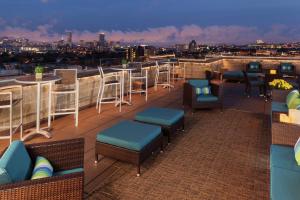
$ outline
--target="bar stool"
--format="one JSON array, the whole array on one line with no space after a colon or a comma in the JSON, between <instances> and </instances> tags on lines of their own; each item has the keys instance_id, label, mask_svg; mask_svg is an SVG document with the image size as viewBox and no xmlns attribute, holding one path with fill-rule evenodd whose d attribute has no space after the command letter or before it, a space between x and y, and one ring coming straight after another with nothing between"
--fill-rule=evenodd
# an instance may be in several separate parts
<instances>
[{"instance_id":1,"label":"bar stool","mask_svg":"<svg viewBox=\"0 0 300 200\"><path fill-rule=\"evenodd\" d=\"M160 65L159 66L158 61L156 61L155 78L155 83L154 88L156 92L159 85L163 86L163 88L168 88L170 92L171 87L173 87L170 82L171 76L171 68L170 64L164 64Z\"/></svg>"},{"instance_id":2,"label":"bar stool","mask_svg":"<svg viewBox=\"0 0 300 200\"><path fill-rule=\"evenodd\" d=\"M132 72L131 81L131 87L132 87L130 91L132 93L136 93L145 94L145 99L147 102L148 96L148 71L147 69L143 69L141 65L141 69ZM136 88L133 88L134 87Z\"/></svg>"},{"instance_id":3,"label":"bar stool","mask_svg":"<svg viewBox=\"0 0 300 200\"><path fill-rule=\"evenodd\" d=\"M116 106L119 105L119 112L121 112L121 103L122 105L121 98L122 97L121 90L121 79L119 74L117 73L108 74L104 74L102 67L98 67L99 72L100 76L100 83L99 90L97 98L96 107L97 110L98 108L98 113L102 112L101 111L101 104L114 103L115 103ZM114 87L115 89L115 96L106 97L102 97L104 96L105 89L108 87ZM119 88L119 92L118 90Z\"/></svg>"},{"instance_id":4,"label":"bar stool","mask_svg":"<svg viewBox=\"0 0 300 200\"><path fill-rule=\"evenodd\" d=\"M54 84L50 84L49 87L49 91L48 120L48 126L50 129L51 123L51 117L55 118L54 117L59 115L63 115L74 114L75 120L75 124L76 128L78 125L79 103L79 81L77 78L77 69L56 69L55 68L54 73L55 76L60 76L61 80ZM69 103L72 104L74 103L74 105L66 108L56 108L57 104L57 99L59 95L69 96L74 95L74 102Z\"/></svg>"},{"instance_id":5,"label":"bar stool","mask_svg":"<svg viewBox=\"0 0 300 200\"><path fill-rule=\"evenodd\" d=\"M0 139L9 139L11 144L13 135L14 134L16 133L19 128L20 130L20 138L22 141L23 135L23 89L21 85L12 85L14 86L9 86L1 87L0 90L0 97L1 95L0 104L0 109L3 110L8 110L9 112L9 126L1 126L3 127L0 127L5 129L9 128L9 136L0 136ZM13 121L14 117L13 108L18 105L19 105L19 115L20 119L19 121L15 126ZM15 94L19 93L19 96Z\"/></svg>"}]
</instances>

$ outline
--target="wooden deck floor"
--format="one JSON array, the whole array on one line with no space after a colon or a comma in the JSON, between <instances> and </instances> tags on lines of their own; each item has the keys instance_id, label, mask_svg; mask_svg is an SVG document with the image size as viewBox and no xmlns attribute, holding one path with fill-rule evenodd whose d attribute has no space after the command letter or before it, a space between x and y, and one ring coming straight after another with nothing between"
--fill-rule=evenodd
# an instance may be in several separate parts
<instances>
[{"instance_id":1,"label":"wooden deck floor","mask_svg":"<svg viewBox=\"0 0 300 200\"><path fill-rule=\"evenodd\" d=\"M166 107L181 108L182 96L182 83L177 83L174 89L170 92L166 89L159 88L159 91L154 91L152 87L149 92L149 98L147 103L142 95L133 95L133 106L122 106L122 112L120 113L117 108L112 105L104 105L101 114L98 114L94 106L80 111L79 118L79 125L76 129L74 125L74 121L72 116L63 117L55 120L53 124L52 137L51 139L47 139L41 136L34 137L26 143L32 143L58 140L81 137L85 137L85 156L84 160L85 176L85 193L88 194L92 193L95 189L106 177L111 175L110 169L117 161L104 157L98 165L94 165L94 151L96 134L100 131L111 126L121 120L128 119L132 119L136 113L148 107L155 106ZM263 99L255 98L249 99L240 94L242 90L241 87L231 87L231 84L229 89L225 90L225 108L228 108L238 110L242 110L246 112L251 112L263 114L267 112L269 104L264 103ZM2 151L8 145L8 141L0 141L0 150Z\"/></svg>"}]
</instances>

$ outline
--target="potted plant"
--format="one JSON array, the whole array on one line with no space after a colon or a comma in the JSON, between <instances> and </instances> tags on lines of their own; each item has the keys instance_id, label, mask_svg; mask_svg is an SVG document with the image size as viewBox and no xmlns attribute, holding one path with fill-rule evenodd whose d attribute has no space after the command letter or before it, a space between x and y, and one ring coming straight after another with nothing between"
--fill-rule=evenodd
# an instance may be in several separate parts
<instances>
[{"instance_id":1,"label":"potted plant","mask_svg":"<svg viewBox=\"0 0 300 200\"><path fill-rule=\"evenodd\" d=\"M35 67L35 75L36 79L42 79L43 77L44 68L41 66L39 65Z\"/></svg>"},{"instance_id":2,"label":"potted plant","mask_svg":"<svg viewBox=\"0 0 300 200\"><path fill-rule=\"evenodd\" d=\"M270 86L272 90L272 94L271 92L273 98L277 99L281 97L286 97L288 94L293 88L293 86L289 83L286 81L282 79L275 79L271 82L269 82L269 86Z\"/></svg>"},{"instance_id":3,"label":"potted plant","mask_svg":"<svg viewBox=\"0 0 300 200\"><path fill-rule=\"evenodd\" d=\"M122 59L122 67L125 68L126 68L126 67L128 63L129 62L125 59Z\"/></svg>"}]
</instances>

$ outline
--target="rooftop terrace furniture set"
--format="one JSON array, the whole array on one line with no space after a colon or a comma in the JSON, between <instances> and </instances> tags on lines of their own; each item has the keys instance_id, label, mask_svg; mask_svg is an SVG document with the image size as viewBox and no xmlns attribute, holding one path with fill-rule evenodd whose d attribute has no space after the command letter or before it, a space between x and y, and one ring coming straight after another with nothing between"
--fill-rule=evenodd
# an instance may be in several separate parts
<instances>
[{"instance_id":1,"label":"rooftop terrace furniture set","mask_svg":"<svg viewBox=\"0 0 300 200\"><path fill-rule=\"evenodd\" d=\"M184 82L183 99L183 105L184 107L188 106L190 108L194 111L197 109L210 108L219 108L223 111L223 86L222 82L214 83L213 81L197 79L189 79L185 84ZM212 91L208 94L197 94L197 89L201 90L203 88L207 88L207 87Z\"/></svg>"},{"instance_id":2,"label":"rooftop terrace furniture set","mask_svg":"<svg viewBox=\"0 0 300 200\"><path fill-rule=\"evenodd\" d=\"M180 129L184 129L184 112L180 110L161 108L149 108L137 114L134 121L123 121L117 124L112 127L102 131L98 134L96 138L95 159L95 163L98 163L98 155L105 156L137 165L137 176L140 176L140 164L151 155L155 150L159 148L163 151L163 135L167 136L169 142L172 134L173 134Z\"/></svg>"},{"instance_id":3,"label":"rooftop terrace furniture set","mask_svg":"<svg viewBox=\"0 0 300 200\"><path fill-rule=\"evenodd\" d=\"M38 200L42 199L61 200L76 200L83 199L84 173L83 165L84 161L84 141L83 137L78 139L66 140L60 141L25 145L20 141L14 141L6 150L3 154L0 160L0 199L23 200ZM33 164L38 156L43 156L49 160L54 169L54 176L32 180L30 179L33 167Z\"/></svg>"},{"instance_id":4,"label":"rooftop terrace furniture set","mask_svg":"<svg viewBox=\"0 0 300 200\"><path fill-rule=\"evenodd\" d=\"M270 153L270 191L272 200L282 200L280 199L290 200L299 199L300 193L299 187L300 185L300 167L297 163L295 159L294 146L299 138L300 136L300 126L295 124L287 123L280 121L280 115L283 114L288 115L289 109L287 103L290 102L286 99L291 97L291 92L287 98L287 94L290 91L277 91L273 94L273 98L271 110L271 125L272 143ZM298 94L297 98L299 99L300 97Z\"/></svg>"}]
</instances>

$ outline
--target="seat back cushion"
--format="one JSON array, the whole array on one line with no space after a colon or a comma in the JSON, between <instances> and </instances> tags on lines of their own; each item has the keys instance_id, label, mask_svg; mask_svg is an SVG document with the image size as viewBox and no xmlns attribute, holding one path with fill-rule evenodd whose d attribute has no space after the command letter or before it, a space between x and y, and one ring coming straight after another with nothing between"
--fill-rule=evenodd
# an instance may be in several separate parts
<instances>
[{"instance_id":1,"label":"seat back cushion","mask_svg":"<svg viewBox=\"0 0 300 200\"><path fill-rule=\"evenodd\" d=\"M300 103L300 95L298 90L294 90L292 91L287 95L286 100L287 107L290 109L297 109L295 108L299 105L297 104Z\"/></svg>"},{"instance_id":2,"label":"seat back cushion","mask_svg":"<svg viewBox=\"0 0 300 200\"><path fill-rule=\"evenodd\" d=\"M201 88L209 85L209 84L208 80L203 79L201 80L202 79L199 79L195 80L189 80L188 83L194 87L197 88Z\"/></svg>"},{"instance_id":3,"label":"seat back cushion","mask_svg":"<svg viewBox=\"0 0 300 200\"><path fill-rule=\"evenodd\" d=\"M22 141L15 141L11 143L11 144L0 159L0 184L11 183L25 180L29 178L31 173L31 168L32 164L31 159Z\"/></svg>"},{"instance_id":4,"label":"seat back cushion","mask_svg":"<svg viewBox=\"0 0 300 200\"><path fill-rule=\"evenodd\" d=\"M260 63L258 62L250 62L248 65L248 67L247 72L254 73L260 72L261 70Z\"/></svg>"},{"instance_id":5,"label":"seat back cushion","mask_svg":"<svg viewBox=\"0 0 300 200\"><path fill-rule=\"evenodd\" d=\"M53 168L49 161L45 158L41 156L37 156L35 164L31 179L38 179L42 178L51 177L53 174Z\"/></svg>"},{"instance_id":6,"label":"seat back cushion","mask_svg":"<svg viewBox=\"0 0 300 200\"><path fill-rule=\"evenodd\" d=\"M294 66L290 63L282 63L279 68L280 72L282 73L286 73L291 74L289 73L294 73Z\"/></svg>"}]
</instances>

